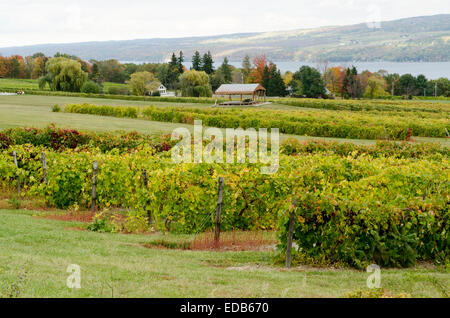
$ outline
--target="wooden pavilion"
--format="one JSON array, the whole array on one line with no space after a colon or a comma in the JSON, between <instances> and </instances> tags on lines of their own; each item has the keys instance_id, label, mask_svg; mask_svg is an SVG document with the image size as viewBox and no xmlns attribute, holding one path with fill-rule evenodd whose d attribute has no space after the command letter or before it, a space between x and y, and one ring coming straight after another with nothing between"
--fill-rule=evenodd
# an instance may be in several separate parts
<instances>
[{"instance_id":1,"label":"wooden pavilion","mask_svg":"<svg viewBox=\"0 0 450 318\"><path fill-rule=\"evenodd\" d=\"M222 105L252 105L261 103L265 101L266 93L266 89L262 85L258 84L222 84L215 92L215 96L229 96L229 101L219 104ZM231 96L240 96L240 101L233 101ZM243 99L243 96L247 96L252 97L247 99Z\"/></svg>"}]
</instances>

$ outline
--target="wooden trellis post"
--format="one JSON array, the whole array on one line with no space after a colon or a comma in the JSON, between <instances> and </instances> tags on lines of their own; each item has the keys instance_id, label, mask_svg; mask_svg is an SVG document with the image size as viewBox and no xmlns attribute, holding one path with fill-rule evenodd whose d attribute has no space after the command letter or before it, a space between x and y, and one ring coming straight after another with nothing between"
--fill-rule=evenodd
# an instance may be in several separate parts
<instances>
[{"instance_id":1,"label":"wooden trellis post","mask_svg":"<svg viewBox=\"0 0 450 318\"><path fill-rule=\"evenodd\" d=\"M218 246L220 237L220 232L221 218L223 199L223 187L224 181L223 177L219 177L218 182L218 198L216 210L216 214L215 233L215 243L216 247Z\"/></svg>"},{"instance_id":2,"label":"wooden trellis post","mask_svg":"<svg viewBox=\"0 0 450 318\"><path fill-rule=\"evenodd\" d=\"M286 259L286 267L289 268L291 267L292 243L293 245L293 234L295 222L295 214L297 202L297 199L294 199L289 209L290 210L289 221L289 225L287 242Z\"/></svg>"},{"instance_id":3,"label":"wooden trellis post","mask_svg":"<svg viewBox=\"0 0 450 318\"><path fill-rule=\"evenodd\" d=\"M42 152L41 158L43 171L43 181L46 185L47 183L47 169L46 156L45 152Z\"/></svg>"},{"instance_id":4,"label":"wooden trellis post","mask_svg":"<svg viewBox=\"0 0 450 318\"><path fill-rule=\"evenodd\" d=\"M18 172L16 173L17 189L18 195L20 195L21 191L20 177ZM15 165L18 169L18 164L17 155L16 151L13 151L14 166Z\"/></svg>"},{"instance_id":5,"label":"wooden trellis post","mask_svg":"<svg viewBox=\"0 0 450 318\"><path fill-rule=\"evenodd\" d=\"M149 203L148 197L144 205L144 211L146 211L147 215L148 223L149 225L152 223L151 214L150 210L147 210L147 205L148 207ZM148 189L148 177L147 172L146 170L142 170L143 182L146 189L147 191Z\"/></svg>"},{"instance_id":6,"label":"wooden trellis post","mask_svg":"<svg viewBox=\"0 0 450 318\"><path fill-rule=\"evenodd\" d=\"M96 191L97 181L98 163L97 161L94 161L93 166L93 177L92 196L92 212L95 212L96 210L96 203L97 195Z\"/></svg>"},{"instance_id":7,"label":"wooden trellis post","mask_svg":"<svg viewBox=\"0 0 450 318\"><path fill-rule=\"evenodd\" d=\"M412 132L412 128L408 128L407 132L406 141L411 141Z\"/></svg>"}]
</instances>

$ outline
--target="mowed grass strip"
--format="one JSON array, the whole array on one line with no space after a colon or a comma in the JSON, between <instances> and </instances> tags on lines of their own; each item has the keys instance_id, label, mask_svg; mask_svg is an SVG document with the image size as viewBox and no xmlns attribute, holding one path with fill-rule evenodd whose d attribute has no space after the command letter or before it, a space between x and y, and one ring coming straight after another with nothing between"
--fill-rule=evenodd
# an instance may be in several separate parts
<instances>
[{"instance_id":1,"label":"mowed grass strip","mask_svg":"<svg viewBox=\"0 0 450 318\"><path fill-rule=\"evenodd\" d=\"M343 269L300 267L287 270L272 264L272 252L210 252L152 249L146 248L141 245L162 238L161 235L130 235L98 233L75 230L81 223L50 220L33 216L38 212L15 210L0 210L0 282L3 287L19 281L19 275L24 277L18 288L18 297L340 297L349 292L367 290L366 281L369 274L363 271ZM450 272L444 268L424 265L410 269L396 270L381 270L381 286L389 293L395 295L405 293L415 297L443 297L448 291ZM66 286L67 268L71 263L81 266L81 289L70 289ZM178 237L171 235L172 240Z\"/></svg>"}]
</instances>

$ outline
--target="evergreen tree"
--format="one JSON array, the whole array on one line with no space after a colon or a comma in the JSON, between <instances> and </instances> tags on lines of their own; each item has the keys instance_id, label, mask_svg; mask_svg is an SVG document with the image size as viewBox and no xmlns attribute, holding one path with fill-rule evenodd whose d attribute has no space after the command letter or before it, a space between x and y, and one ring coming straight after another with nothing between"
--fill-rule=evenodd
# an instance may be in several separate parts
<instances>
[{"instance_id":1,"label":"evergreen tree","mask_svg":"<svg viewBox=\"0 0 450 318\"><path fill-rule=\"evenodd\" d=\"M207 74L211 74L214 72L214 68L213 66L214 62L211 54L209 50L208 53L205 53L202 59L202 70L206 72Z\"/></svg>"},{"instance_id":2,"label":"evergreen tree","mask_svg":"<svg viewBox=\"0 0 450 318\"><path fill-rule=\"evenodd\" d=\"M347 67L345 76L343 80L342 93L342 97L345 98L359 98L363 95L363 91L360 79L358 77L357 71L355 66L351 67L353 68L348 68Z\"/></svg>"},{"instance_id":3,"label":"evergreen tree","mask_svg":"<svg viewBox=\"0 0 450 318\"><path fill-rule=\"evenodd\" d=\"M293 79L301 82L302 92L306 97L315 98L326 95L325 87L320 72L316 69L312 67L306 66L302 66L299 71L298 71L293 75Z\"/></svg>"},{"instance_id":4,"label":"evergreen tree","mask_svg":"<svg viewBox=\"0 0 450 318\"><path fill-rule=\"evenodd\" d=\"M266 96L279 96L284 97L286 94L286 86L282 78L281 73L277 68L275 64L271 63L269 66L265 65L262 77L262 83L261 81L262 86L266 88Z\"/></svg>"},{"instance_id":5,"label":"evergreen tree","mask_svg":"<svg viewBox=\"0 0 450 318\"><path fill-rule=\"evenodd\" d=\"M271 76L269 68L267 65L264 67L261 84L265 89L266 87L266 95L269 96L274 96L272 95L271 95L270 74Z\"/></svg>"},{"instance_id":6,"label":"evergreen tree","mask_svg":"<svg viewBox=\"0 0 450 318\"><path fill-rule=\"evenodd\" d=\"M428 81L426 77L422 74L421 74L417 76L416 81L416 86L419 91L419 95L427 96L426 95L426 90L428 86Z\"/></svg>"},{"instance_id":7,"label":"evergreen tree","mask_svg":"<svg viewBox=\"0 0 450 318\"><path fill-rule=\"evenodd\" d=\"M176 53L173 53L171 59L172 60L168 63L169 67L167 77L167 81L169 88L176 89L178 80L178 76L180 75L179 61L175 54Z\"/></svg>"},{"instance_id":8,"label":"evergreen tree","mask_svg":"<svg viewBox=\"0 0 450 318\"><path fill-rule=\"evenodd\" d=\"M14 78L19 78L20 76L20 64L17 58L15 56L11 58L11 77Z\"/></svg>"},{"instance_id":9,"label":"evergreen tree","mask_svg":"<svg viewBox=\"0 0 450 318\"><path fill-rule=\"evenodd\" d=\"M171 59L168 64L169 64L170 67L178 67L178 60L175 54L176 53L172 53L172 55Z\"/></svg>"},{"instance_id":10,"label":"evergreen tree","mask_svg":"<svg viewBox=\"0 0 450 318\"><path fill-rule=\"evenodd\" d=\"M242 73L244 78L244 82L248 82L248 79L250 75L252 67L250 60L250 56L248 55L247 54L244 58L242 65Z\"/></svg>"},{"instance_id":11,"label":"evergreen tree","mask_svg":"<svg viewBox=\"0 0 450 318\"><path fill-rule=\"evenodd\" d=\"M183 52L181 51L179 52L178 65L178 70L181 75L184 71L183 65L184 59Z\"/></svg>"},{"instance_id":12,"label":"evergreen tree","mask_svg":"<svg viewBox=\"0 0 450 318\"><path fill-rule=\"evenodd\" d=\"M401 76L399 81L401 89L402 89L404 94L408 96L411 94L412 94L416 87L416 79L410 74L405 74Z\"/></svg>"},{"instance_id":13,"label":"evergreen tree","mask_svg":"<svg viewBox=\"0 0 450 318\"><path fill-rule=\"evenodd\" d=\"M280 72L274 64L270 71L270 78L269 87L271 94L268 96L277 96L284 97L286 94L286 86Z\"/></svg>"},{"instance_id":14,"label":"evergreen tree","mask_svg":"<svg viewBox=\"0 0 450 318\"><path fill-rule=\"evenodd\" d=\"M349 87L351 79L351 72L349 68L347 68L346 71L346 73L343 80L342 91L342 97L344 98L348 98L349 96Z\"/></svg>"},{"instance_id":15,"label":"evergreen tree","mask_svg":"<svg viewBox=\"0 0 450 318\"><path fill-rule=\"evenodd\" d=\"M351 73L352 77L351 86L351 97L354 98L361 98L363 94L363 91L361 82L359 77L358 76L357 70L355 66L353 66L352 69Z\"/></svg>"},{"instance_id":16,"label":"evergreen tree","mask_svg":"<svg viewBox=\"0 0 450 318\"><path fill-rule=\"evenodd\" d=\"M225 83L231 83L232 81L232 70L230 65L229 64L228 59L229 58L225 57L223 63L220 68L221 73L223 74L223 78Z\"/></svg>"},{"instance_id":17,"label":"evergreen tree","mask_svg":"<svg viewBox=\"0 0 450 318\"><path fill-rule=\"evenodd\" d=\"M202 68L202 63L200 53L197 51L196 50L192 58L192 69L198 71L200 71Z\"/></svg>"}]
</instances>

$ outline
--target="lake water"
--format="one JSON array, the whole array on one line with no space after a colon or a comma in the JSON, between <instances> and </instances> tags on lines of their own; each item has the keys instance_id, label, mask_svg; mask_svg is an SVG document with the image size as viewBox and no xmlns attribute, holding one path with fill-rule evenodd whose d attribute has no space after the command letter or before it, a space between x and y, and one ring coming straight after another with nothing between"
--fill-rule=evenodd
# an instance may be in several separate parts
<instances>
[{"instance_id":1,"label":"lake water","mask_svg":"<svg viewBox=\"0 0 450 318\"><path fill-rule=\"evenodd\" d=\"M450 78L450 62L389 62L382 61L378 62L330 62L328 66L338 66L351 67L353 64L357 69L360 72L367 70L374 72L381 70L385 70L389 73L397 73L401 75L409 73L415 76L421 74L425 75L428 79L436 79L442 77ZM275 61L275 63L282 73L289 71L295 72L303 65L307 65L317 67L317 63L309 62L287 61ZM242 62L230 62L230 64L236 67L242 67ZM130 61L130 63L140 64L149 62L138 61ZM191 62L185 62L184 64L188 69L192 66ZM221 61L214 64L216 69L221 66ZM122 61L120 63L126 63L128 62Z\"/></svg>"}]
</instances>

